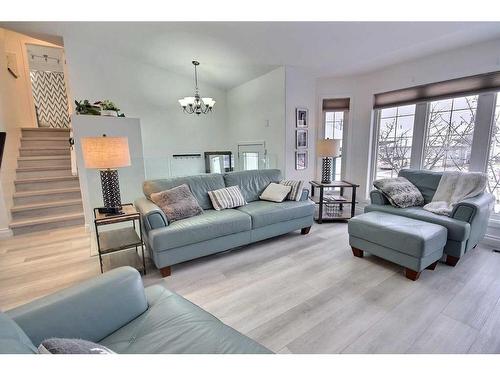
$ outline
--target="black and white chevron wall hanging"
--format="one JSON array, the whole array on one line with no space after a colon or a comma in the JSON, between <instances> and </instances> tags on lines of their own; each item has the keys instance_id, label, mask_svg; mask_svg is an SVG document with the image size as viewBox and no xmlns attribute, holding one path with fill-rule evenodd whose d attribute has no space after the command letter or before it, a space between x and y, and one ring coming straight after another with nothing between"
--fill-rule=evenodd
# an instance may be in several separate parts
<instances>
[{"instance_id":1,"label":"black and white chevron wall hanging","mask_svg":"<svg viewBox=\"0 0 500 375\"><path fill-rule=\"evenodd\" d=\"M67 94L65 84L63 72L53 72L32 70L30 73L34 102L36 109L38 122L38 126L41 127L68 128L70 123Z\"/></svg>"}]
</instances>

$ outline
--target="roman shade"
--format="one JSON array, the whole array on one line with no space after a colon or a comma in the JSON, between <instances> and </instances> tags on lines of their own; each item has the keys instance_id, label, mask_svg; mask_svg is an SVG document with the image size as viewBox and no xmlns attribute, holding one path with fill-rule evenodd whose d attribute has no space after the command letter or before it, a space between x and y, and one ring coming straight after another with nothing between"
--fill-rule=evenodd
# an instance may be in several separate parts
<instances>
[{"instance_id":1,"label":"roman shade","mask_svg":"<svg viewBox=\"0 0 500 375\"><path fill-rule=\"evenodd\" d=\"M332 111L344 111L349 110L350 104L350 98L337 98L333 99L323 99L323 110Z\"/></svg>"},{"instance_id":2,"label":"roman shade","mask_svg":"<svg viewBox=\"0 0 500 375\"><path fill-rule=\"evenodd\" d=\"M476 94L487 91L500 90L500 71L488 73L449 80L440 82L421 85L403 89L396 90L378 94L375 94L374 109L397 106L421 102Z\"/></svg>"}]
</instances>

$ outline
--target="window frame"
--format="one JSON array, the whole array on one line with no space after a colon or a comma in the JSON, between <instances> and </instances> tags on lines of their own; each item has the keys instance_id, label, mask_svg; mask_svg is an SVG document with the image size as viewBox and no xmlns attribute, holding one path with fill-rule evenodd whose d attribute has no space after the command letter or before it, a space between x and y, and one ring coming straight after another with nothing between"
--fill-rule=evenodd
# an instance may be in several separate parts
<instances>
[{"instance_id":1,"label":"window frame","mask_svg":"<svg viewBox=\"0 0 500 375\"><path fill-rule=\"evenodd\" d=\"M340 172L340 180L344 179L346 175L347 156L348 138L349 114L349 109L340 110L322 109L322 114L321 139L326 139L326 112L343 112L342 135L342 150ZM335 121L334 124L335 127Z\"/></svg>"},{"instance_id":2,"label":"window frame","mask_svg":"<svg viewBox=\"0 0 500 375\"><path fill-rule=\"evenodd\" d=\"M491 139L495 118L497 96L500 96L500 91L489 91L478 94L473 135L470 158L469 171L488 173L488 163L491 146ZM414 103L416 107L415 111L410 168L417 169L423 169L425 146L429 129L428 122L430 114L432 100L428 101ZM370 185L376 179L377 163L378 158L377 154L379 138L381 114L382 109L387 108L399 107L397 106L390 107L378 108L373 110L373 118L371 150L370 175ZM500 221L500 213L491 213L494 220ZM464 97L469 95L449 97L450 99Z\"/></svg>"}]
</instances>

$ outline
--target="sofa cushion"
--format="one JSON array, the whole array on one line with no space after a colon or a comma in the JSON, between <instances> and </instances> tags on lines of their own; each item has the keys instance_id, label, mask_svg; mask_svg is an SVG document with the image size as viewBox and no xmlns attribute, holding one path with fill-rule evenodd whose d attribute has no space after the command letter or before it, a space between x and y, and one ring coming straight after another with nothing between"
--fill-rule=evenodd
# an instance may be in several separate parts
<instances>
[{"instance_id":1,"label":"sofa cushion","mask_svg":"<svg viewBox=\"0 0 500 375\"><path fill-rule=\"evenodd\" d=\"M204 241L240 232L251 230L251 220L250 216L235 209L227 209L222 211L210 210L206 210L200 215L174 222L167 227L151 230L149 233L149 240L152 248L158 250L162 251Z\"/></svg>"},{"instance_id":2,"label":"sofa cushion","mask_svg":"<svg viewBox=\"0 0 500 375\"><path fill-rule=\"evenodd\" d=\"M388 205L377 205L373 204L365 207L365 212L378 211L411 218L428 222L440 225L444 227L448 230L448 238L460 242L468 239L470 234L470 224L465 222L461 221L445 216L435 214L425 210L421 207L398 208Z\"/></svg>"},{"instance_id":3,"label":"sofa cushion","mask_svg":"<svg viewBox=\"0 0 500 375\"><path fill-rule=\"evenodd\" d=\"M246 202L238 186L231 186L225 188L207 192L208 193L214 209L218 211L230 208L234 208L242 206L246 204Z\"/></svg>"},{"instance_id":4,"label":"sofa cushion","mask_svg":"<svg viewBox=\"0 0 500 375\"><path fill-rule=\"evenodd\" d=\"M145 288L150 308L142 315L104 339L99 343L118 353L137 353L148 354L173 353L177 354L186 353L220 354L239 353L271 353L266 348L226 325L210 314L187 300L167 290L161 284Z\"/></svg>"},{"instance_id":5,"label":"sofa cushion","mask_svg":"<svg viewBox=\"0 0 500 375\"><path fill-rule=\"evenodd\" d=\"M393 206L403 208L418 206L423 206L424 202L424 198L418 188L404 177L380 179L373 182L373 184L389 201Z\"/></svg>"},{"instance_id":6,"label":"sofa cushion","mask_svg":"<svg viewBox=\"0 0 500 375\"><path fill-rule=\"evenodd\" d=\"M434 224L401 216L375 211L356 216L349 220L348 227L349 235L388 248L393 249L399 252L418 258L423 258L437 251L442 250L445 245L447 237L445 228L439 225Z\"/></svg>"},{"instance_id":7,"label":"sofa cushion","mask_svg":"<svg viewBox=\"0 0 500 375\"><path fill-rule=\"evenodd\" d=\"M279 203L264 201L255 201L237 209L239 211L244 212L251 216L252 220L252 228L258 228L277 223L313 215L314 211L314 204L310 201L286 201Z\"/></svg>"},{"instance_id":8,"label":"sofa cushion","mask_svg":"<svg viewBox=\"0 0 500 375\"><path fill-rule=\"evenodd\" d=\"M399 177L404 177L417 187L422 194L425 204L431 202L441 178L443 172L438 172L426 170L402 169L399 173Z\"/></svg>"},{"instance_id":9,"label":"sofa cushion","mask_svg":"<svg viewBox=\"0 0 500 375\"><path fill-rule=\"evenodd\" d=\"M280 203L290 194L291 188L293 187L275 183L270 183L259 197L261 201L262 200L276 202Z\"/></svg>"},{"instance_id":10,"label":"sofa cushion","mask_svg":"<svg viewBox=\"0 0 500 375\"><path fill-rule=\"evenodd\" d=\"M0 354L32 354L37 353L37 350L25 333L17 324L14 320L4 313L0 311Z\"/></svg>"},{"instance_id":11,"label":"sofa cushion","mask_svg":"<svg viewBox=\"0 0 500 375\"><path fill-rule=\"evenodd\" d=\"M235 172L231 172L224 174L224 179L226 186L239 186L240 189L247 203L248 202L257 201L264 190L271 182L279 183L281 176L280 170L274 169L267 169L263 170L255 170Z\"/></svg>"},{"instance_id":12,"label":"sofa cushion","mask_svg":"<svg viewBox=\"0 0 500 375\"><path fill-rule=\"evenodd\" d=\"M151 194L151 200L160 207L165 214L169 222L169 223L201 214L203 211L196 199L191 192L187 184L183 184L179 186L160 192Z\"/></svg>"},{"instance_id":13,"label":"sofa cushion","mask_svg":"<svg viewBox=\"0 0 500 375\"><path fill-rule=\"evenodd\" d=\"M204 209L212 209L212 205L208 195L208 191L220 189L225 187L224 180L221 174L205 174L201 175L161 179L145 181L143 184L143 193L149 200L152 193L164 191L184 184L187 184L200 205Z\"/></svg>"}]
</instances>

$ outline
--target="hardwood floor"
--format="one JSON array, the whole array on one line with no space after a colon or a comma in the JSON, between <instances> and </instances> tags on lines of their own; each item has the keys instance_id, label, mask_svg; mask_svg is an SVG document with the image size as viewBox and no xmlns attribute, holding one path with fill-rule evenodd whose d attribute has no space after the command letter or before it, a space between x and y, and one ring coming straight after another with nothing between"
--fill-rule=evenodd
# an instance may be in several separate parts
<instances>
[{"instance_id":1,"label":"hardwood floor","mask_svg":"<svg viewBox=\"0 0 500 375\"><path fill-rule=\"evenodd\" d=\"M226 323L276 352L286 353L500 353L500 255L485 246L479 246L467 255L453 268L440 262L434 271L424 270L417 282L405 278L403 268L365 253L364 259L354 257L348 244L346 224L323 224L313 226L309 235L301 236L299 231L235 250L178 265L172 267L172 276L162 279L159 272L153 267L144 279L145 286L163 281L170 288L213 314ZM0 241L0 309L5 310L99 274L97 257L90 257L90 237L82 228L16 237Z\"/></svg>"}]
</instances>

